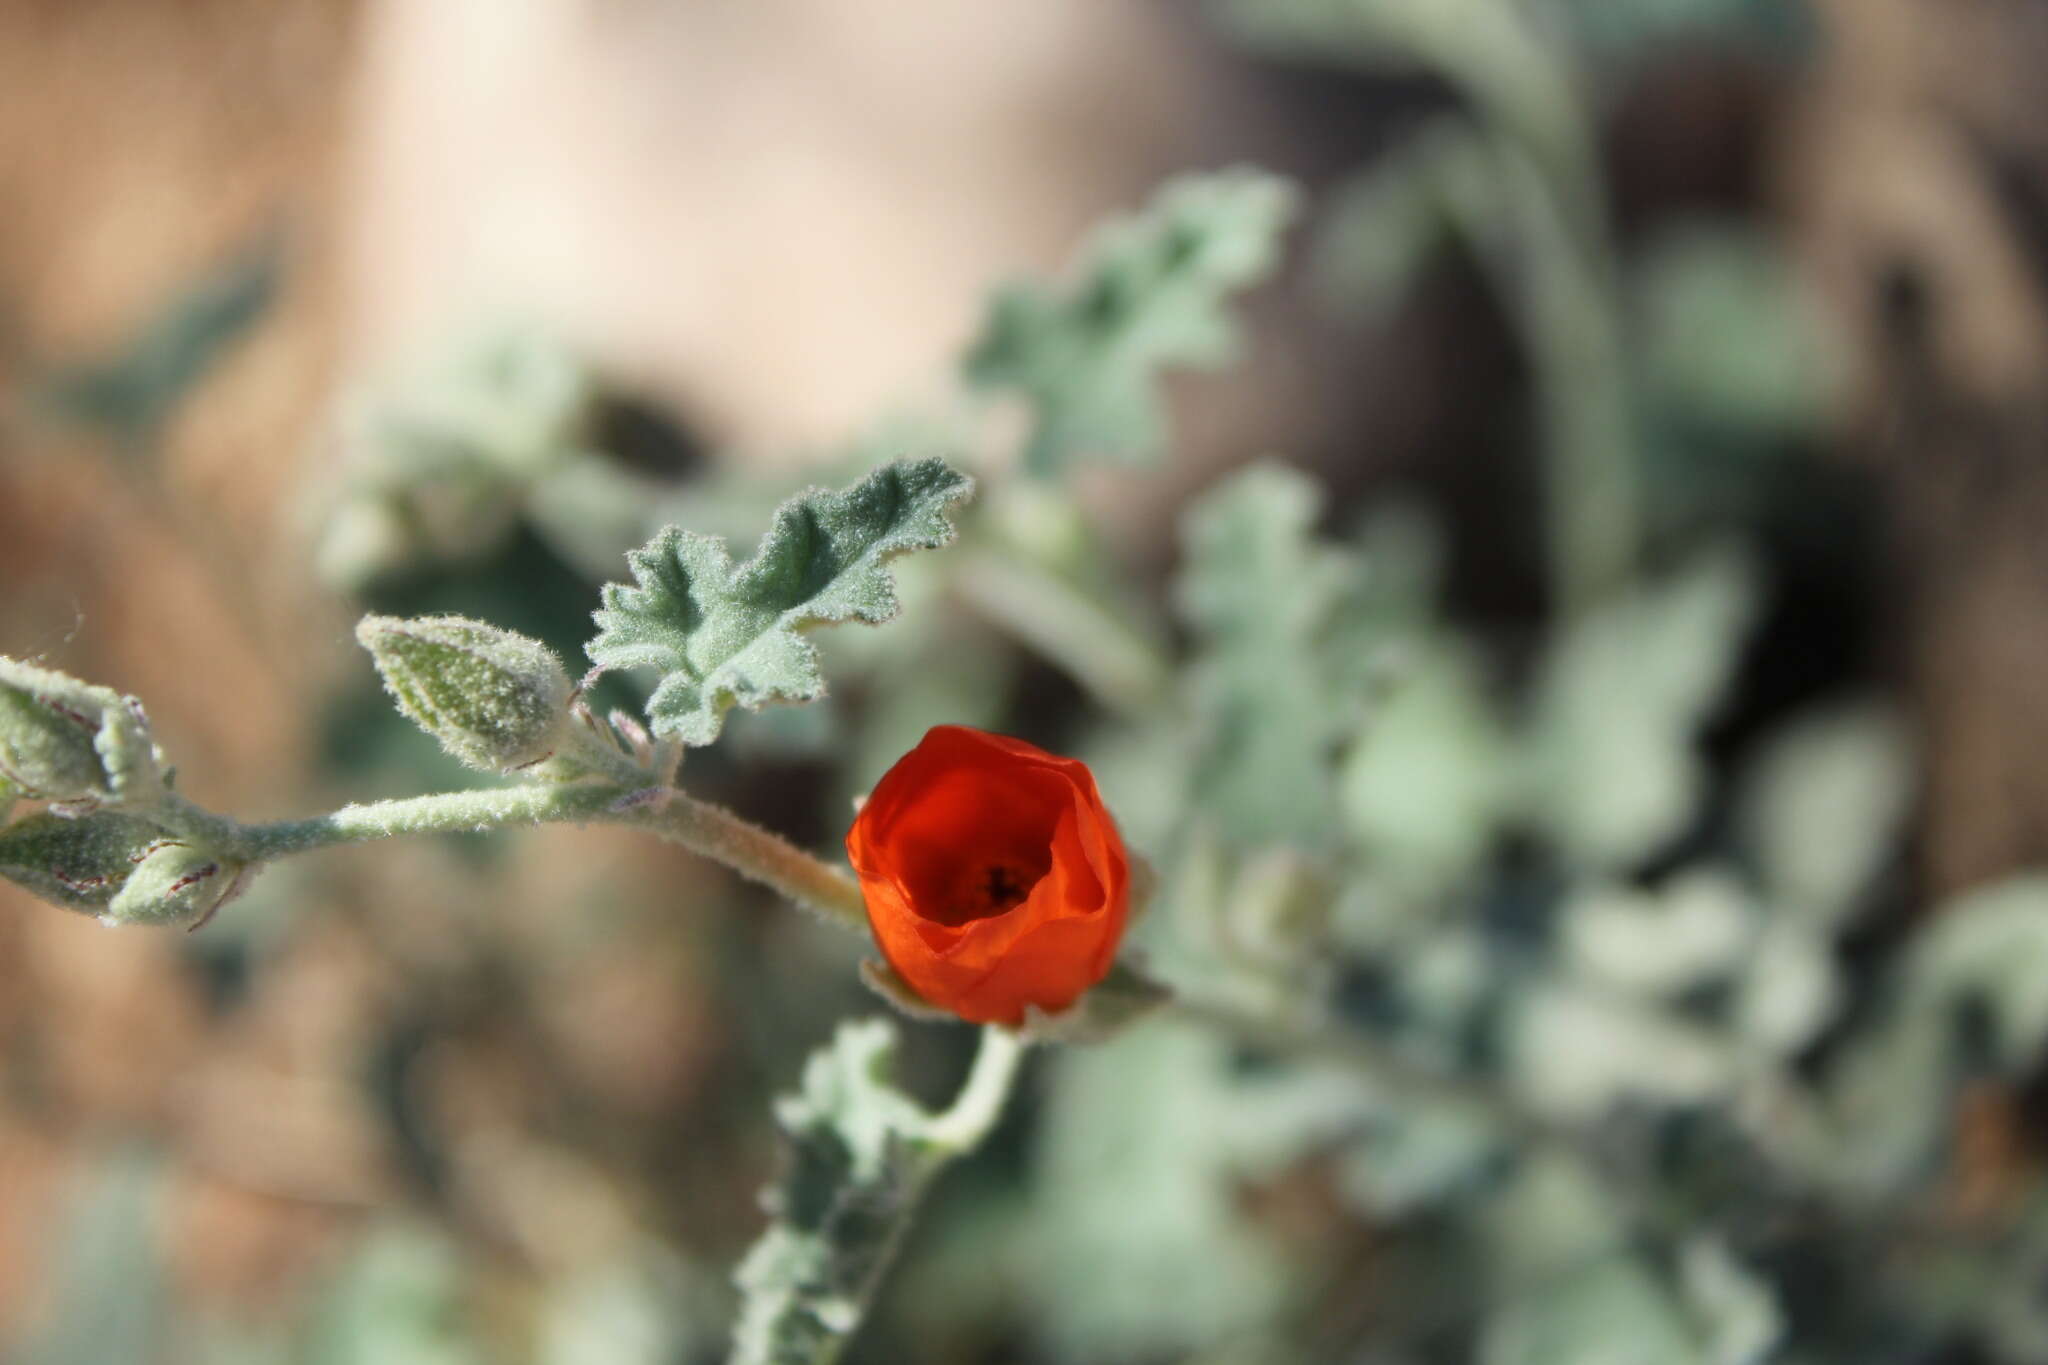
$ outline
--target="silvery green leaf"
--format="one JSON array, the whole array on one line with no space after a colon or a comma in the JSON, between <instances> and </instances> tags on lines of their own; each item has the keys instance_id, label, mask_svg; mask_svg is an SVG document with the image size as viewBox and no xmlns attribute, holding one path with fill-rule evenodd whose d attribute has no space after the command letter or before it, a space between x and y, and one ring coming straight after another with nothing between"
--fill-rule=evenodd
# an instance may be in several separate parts
<instances>
[{"instance_id":1,"label":"silvery green leaf","mask_svg":"<svg viewBox=\"0 0 2048 1365\"><path fill-rule=\"evenodd\" d=\"M714 1306L711 1287L688 1263L660 1246L648 1244L631 1248L631 1254L577 1267L565 1278L551 1287L536 1333L537 1365L669 1365L678 1360L699 1358L722 1323L723 1312Z\"/></svg>"},{"instance_id":2,"label":"silvery green leaf","mask_svg":"<svg viewBox=\"0 0 2048 1365\"><path fill-rule=\"evenodd\" d=\"M350 399L334 426L341 454L333 512L314 555L325 580L353 591L420 558L458 560L484 553L510 533L539 482L591 457L587 441L597 391L590 373L570 351L545 335L517 327L486 324L444 343L423 362L381 380Z\"/></svg>"},{"instance_id":3,"label":"silvery green leaf","mask_svg":"<svg viewBox=\"0 0 2048 1365\"><path fill-rule=\"evenodd\" d=\"M1576 864L1593 869L1627 869L1679 834L1694 815L1704 780L1695 741L1732 675L1753 610L1754 576L1746 559L1726 550L1700 556L1664 580L1640 587L1569 625L1551 643L1541 663L1532 719L1525 803L1529 818Z\"/></svg>"},{"instance_id":4,"label":"silvery green leaf","mask_svg":"<svg viewBox=\"0 0 2048 1365\"><path fill-rule=\"evenodd\" d=\"M1041 477L1056 477L1085 457L1147 463L1156 459L1166 440L1165 420L1156 388L1158 372L1170 366L1215 367L1232 357L1235 332L1224 306L1230 295L1262 279L1275 264L1280 236L1292 213L1295 194L1287 183L1262 171L1240 169L1182 177L1165 185L1142 214L1106 227L1091 241L1072 284L1060 290L1018 283L997 292L965 362L966 377L977 388L1018 393L1030 404L1032 430L1025 457L1027 468Z\"/></svg>"},{"instance_id":5,"label":"silvery green leaf","mask_svg":"<svg viewBox=\"0 0 2048 1365\"><path fill-rule=\"evenodd\" d=\"M1472 1116L1441 1107L1389 1103L1367 1116L1362 1134L1349 1143L1339 1171L1339 1189L1355 1208L1374 1218L1388 1220L1447 1201L1482 1178L1503 1152L1500 1134Z\"/></svg>"},{"instance_id":6,"label":"silvery green leaf","mask_svg":"<svg viewBox=\"0 0 2048 1365\"><path fill-rule=\"evenodd\" d=\"M173 1322L172 1292L156 1239L146 1234L158 1221L166 1182L160 1164L131 1153L78 1163L78 1180L65 1202L64 1217L43 1249L50 1303L20 1359L23 1365L100 1365L104 1362L150 1360Z\"/></svg>"},{"instance_id":7,"label":"silvery green leaf","mask_svg":"<svg viewBox=\"0 0 2048 1365\"><path fill-rule=\"evenodd\" d=\"M1738 815L1739 833L1756 860L1766 895L1783 911L1802 917L1824 933L1836 929L1853 909L1893 850L1913 794L1914 770L1910 741L1898 716L1877 703L1862 703L1811 714L1777 732L1746 774Z\"/></svg>"},{"instance_id":8,"label":"silvery green leaf","mask_svg":"<svg viewBox=\"0 0 2048 1365\"><path fill-rule=\"evenodd\" d=\"M1331 753L1352 727L1324 648L1341 605L1357 590L1362 570L1353 556L1316 539L1311 532L1323 505L1320 488L1303 473L1271 462L1242 469L1192 505L1184 520L1184 567L1176 589L1177 604L1198 638L1187 684L1197 727L1189 741L1198 753L1193 781L1197 802L1215 814L1221 833L1238 843L1327 842L1336 830Z\"/></svg>"},{"instance_id":9,"label":"silvery green leaf","mask_svg":"<svg viewBox=\"0 0 2048 1365\"><path fill-rule=\"evenodd\" d=\"M842 1024L831 1044L808 1059L798 1093L777 1100L776 1117L788 1140L787 1168L763 1198L773 1220L735 1273L743 1300L730 1359L734 1365L820 1365L836 1358L857 1325L912 1210L932 1177L956 1152L939 1137L935 1117L890 1084L897 1034L888 1020L871 1019Z\"/></svg>"},{"instance_id":10,"label":"silvery green leaf","mask_svg":"<svg viewBox=\"0 0 2048 1365\"><path fill-rule=\"evenodd\" d=\"M1743 1037L1773 1055L1790 1055L1807 1045L1840 1009L1843 993L1841 974L1833 959L1832 945L1818 936L1809 925L1781 920L1766 927L1743 969L1732 1003L1732 1023Z\"/></svg>"},{"instance_id":11,"label":"silvery green leaf","mask_svg":"<svg viewBox=\"0 0 2048 1365\"><path fill-rule=\"evenodd\" d=\"M1824 337L1797 309L1801 298L1793 266L1774 239L1760 230L1693 223L1654 242L1632 275L1640 317L1641 361L1646 387L1678 420L1767 437L1809 424L1824 415L1827 384Z\"/></svg>"},{"instance_id":12,"label":"silvery green leaf","mask_svg":"<svg viewBox=\"0 0 2048 1365\"><path fill-rule=\"evenodd\" d=\"M1873 1191L1893 1191L1932 1167L1952 1127L1951 1108L1957 1087L1974 1075L2021 1076L2038 1066L2048 1049L2048 878L2037 875L2013 879L1965 895L1928 915L1928 925L1911 945L1876 1026L1863 1032L1828 1078L1835 1128L1847 1139L1833 1172L1852 1187Z\"/></svg>"},{"instance_id":13,"label":"silvery green leaf","mask_svg":"<svg viewBox=\"0 0 2048 1365\"><path fill-rule=\"evenodd\" d=\"M1701 1345L1701 1365L1763 1365L1786 1332L1787 1324L1773 1287L1736 1259L1719 1240L1701 1235L1688 1241L1680 1251L1677 1284Z\"/></svg>"},{"instance_id":14,"label":"silvery green leaf","mask_svg":"<svg viewBox=\"0 0 2048 1365\"><path fill-rule=\"evenodd\" d=\"M1965 1008L1984 1025L1983 1037L1990 1054L1982 1060L2005 1075L2020 1075L2039 1065L2048 1048L2048 874L2019 877L1965 894L1935 910L1908 958L1904 1008L1911 1015L1942 1016L1945 1027L1955 1029Z\"/></svg>"},{"instance_id":15,"label":"silvery green leaf","mask_svg":"<svg viewBox=\"0 0 2048 1365\"><path fill-rule=\"evenodd\" d=\"M1742 959L1755 933L1759 913L1741 883L1726 869L1702 866L1683 870L1654 891L1610 883L1590 885L1569 899L1563 912L1564 948L1580 970L1614 987L1650 996L1675 995L1731 973Z\"/></svg>"},{"instance_id":16,"label":"silvery green leaf","mask_svg":"<svg viewBox=\"0 0 2048 1365\"><path fill-rule=\"evenodd\" d=\"M1267 1322L1289 1293L1294 1275L1279 1247L1246 1221L1239 1182L1276 1171L1308 1150L1340 1140L1355 1125L1362 1106L1354 1076L1292 1067L1248 1076L1234 1067L1228 1040L1178 1019L1147 1020L1107 1047L1062 1050L1052 1058L1031 1199L1014 1234L1025 1239L1026 1293L1059 1311L1035 1315L1031 1324L1057 1358L1075 1360L1175 1359Z\"/></svg>"},{"instance_id":17,"label":"silvery green leaf","mask_svg":"<svg viewBox=\"0 0 2048 1365\"><path fill-rule=\"evenodd\" d=\"M1476 659L1448 642L1430 639L1403 653L1389 669L1393 680L1364 721L1340 768L1338 793L1347 827L1367 866L1412 892L1428 894L1468 876L1492 842L1510 793L1509 740L1482 683Z\"/></svg>"},{"instance_id":18,"label":"silvery green leaf","mask_svg":"<svg viewBox=\"0 0 2048 1365\"><path fill-rule=\"evenodd\" d=\"M1667 1105L1698 1103L1726 1092L1735 1080L1725 1053L1670 1022L1600 992L1559 984L1542 984L1527 991L1507 1028L1514 1080L1533 1106L1560 1120L1595 1120L1611 1107L1628 1100Z\"/></svg>"},{"instance_id":19,"label":"silvery green leaf","mask_svg":"<svg viewBox=\"0 0 2048 1365\"><path fill-rule=\"evenodd\" d=\"M1692 1339L1679 1307L1652 1271L1637 1258L1618 1254L1555 1281L1529 1287L1489 1320L1482 1333L1477 1358L1484 1365L1705 1365L1706 1358Z\"/></svg>"},{"instance_id":20,"label":"silvery green leaf","mask_svg":"<svg viewBox=\"0 0 2048 1365\"><path fill-rule=\"evenodd\" d=\"M421 1365L475 1365L485 1359L464 1323L462 1270L454 1247L426 1228L388 1223L370 1228L312 1314L303 1348L294 1358L308 1365L379 1365L397 1360Z\"/></svg>"},{"instance_id":21,"label":"silvery green leaf","mask_svg":"<svg viewBox=\"0 0 2048 1365\"><path fill-rule=\"evenodd\" d=\"M697 746L716 740L729 707L814 699L825 689L815 649L801 633L818 625L848 621L878 623L894 617L898 606L887 561L909 551L947 544L955 535L948 514L972 490L972 481L935 458L885 465L842 493L812 489L783 503L752 559L735 565L723 541L670 527L628 558L636 582L606 586L589 657L605 669L657 668L663 675L647 705L654 732Z\"/></svg>"},{"instance_id":22,"label":"silvery green leaf","mask_svg":"<svg viewBox=\"0 0 2048 1365\"><path fill-rule=\"evenodd\" d=\"M1474 1208L1475 1230L1482 1240L1493 1279L1506 1289L1550 1284L1609 1258L1627 1240L1627 1216L1591 1164L1563 1151L1540 1149L1524 1152L1498 1194Z\"/></svg>"}]
</instances>

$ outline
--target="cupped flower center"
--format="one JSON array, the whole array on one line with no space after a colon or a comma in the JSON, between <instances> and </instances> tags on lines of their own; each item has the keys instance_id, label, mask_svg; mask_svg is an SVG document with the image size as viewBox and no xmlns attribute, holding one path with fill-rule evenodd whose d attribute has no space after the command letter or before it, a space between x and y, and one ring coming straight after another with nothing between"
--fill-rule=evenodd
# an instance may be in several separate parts
<instances>
[{"instance_id":1,"label":"cupped flower center","mask_svg":"<svg viewBox=\"0 0 2048 1365\"><path fill-rule=\"evenodd\" d=\"M1052 869L1054 840L1061 812L1072 805L1071 787L1054 772L1010 771L997 773L967 767L940 775L898 816L894 836L901 860L897 872L919 917L951 927L1004 914L1023 904Z\"/></svg>"}]
</instances>

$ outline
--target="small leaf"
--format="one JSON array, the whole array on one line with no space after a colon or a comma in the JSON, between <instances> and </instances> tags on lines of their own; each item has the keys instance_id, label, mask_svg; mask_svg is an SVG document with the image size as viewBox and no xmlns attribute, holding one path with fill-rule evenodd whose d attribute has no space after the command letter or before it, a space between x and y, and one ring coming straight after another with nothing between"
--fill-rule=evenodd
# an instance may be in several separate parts
<instances>
[{"instance_id":1,"label":"small leaf","mask_svg":"<svg viewBox=\"0 0 2048 1365\"><path fill-rule=\"evenodd\" d=\"M1190 738L1198 756L1194 782L1203 804L1216 813L1223 835L1243 843L1325 841L1337 827L1332 756L1350 726L1334 669L1349 662L1327 658L1334 616L1359 583L1360 567L1354 556L1316 540L1311 532L1323 501L1317 485L1299 472L1276 463L1243 470L1201 498L1186 517L1183 535L1186 561L1176 594L1182 613L1196 632L1198 653L1187 679L1199 731Z\"/></svg>"},{"instance_id":2,"label":"small leaf","mask_svg":"<svg viewBox=\"0 0 2048 1365\"><path fill-rule=\"evenodd\" d=\"M1155 387L1156 373L1170 365L1215 367L1234 353L1234 330L1223 306L1227 296L1259 281L1274 267L1281 232L1292 215L1295 193L1287 183L1263 172L1239 169L1177 179L1162 188L1143 214L1109 226L1091 242L1075 281L1063 292L1018 283L997 293L965 363L966 378L977 388L1019 392L1032 406L1033 428L1024 463L1038 477L1055 477L1091 455L1135 464L1154 461L1166 441L1165 421Z\"/></svg>"},{"instance_id":3,"label":"small leaf","mask_svg":"<svg viewBox=\"0 0 2048 1365\"><path fill-rule=\"evenodd\" d=\"M1795 721L1776 734L1748 773L1737 814L1739 833L1757 861L1766 892L1776 904L1820 932L1838 931L1893 852L1913 796L1914 766L1911 743L1900 718L1876 703L1838 707Z\"/></svg>"},{"instance_id":4,"label":"small leaf","mask_svg":"<svg viewBox=\"0 0 2048 1365\"><path fill-rule=\"evenodd\" d=\"M646 708L655 733L697 746L715 741L730 707L816 699L825 689L815 650L799 633L814 625L851 621L878 624L895 616L898 604L886 563L900 553L947 544L955 535L947 511L970 494L973 482L936 458L886 465L844 492L810 490L783 503L753 558L736 566L723 541L670 527L628 557L636 585L606 585L596 619L601 631L587 648L592 661L610 670L652 666L664 673Z\"/></svg>"},{"instance_id":5,"label":"small leaf","mask_svg":"<svg viewBox=\"0 0 2048 1365\"><path fill-rule=\"evenodd\" d=\"M1731 974L1745 957L1754 936L1759 913L1739 881L1726 870L1699 865L1678 874L1654 891L1616 884L1596 884L1571 897L1563 910L1564 949L1578 968L1609 985L1640 995L1675 996Z\"/></svg>"},{"instance_id":6,"label":"small leaf","mask_svg":"<svg viewBox=\"0 0 2048 1365\"><path fill-rule=\"evenodd\" d=\"M1542 663L1533 717L1527 809L1530 817L1576 864L1597 869L1629 868L1679 834L1693 817L1706 780L1695 742L1735 670L1757 592L1748 560L1727 552L1699 557L1671 578L1636 590L1573 623L1552 643Z\"/></svg>"}]
</instances>

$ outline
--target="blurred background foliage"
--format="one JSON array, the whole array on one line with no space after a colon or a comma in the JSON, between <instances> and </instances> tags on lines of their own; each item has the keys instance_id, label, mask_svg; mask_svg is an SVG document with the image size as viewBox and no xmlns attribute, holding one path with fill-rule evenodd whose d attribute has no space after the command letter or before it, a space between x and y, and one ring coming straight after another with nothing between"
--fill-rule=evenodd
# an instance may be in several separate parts
<instances>
[{"instance_id":1,"label":"blurred background foliage","mask_svg":"<svg viewBox=\"0 0 2048 1365\"><path fill-rule=\"evenodd\" d=\"M0 647L146 696L198 799L254 818L473 781L388 708L347 634L358 612L463 611L579 652L599 583L666 521L750 541L791 488L934 452L982 476L959 546L902 564L903 619L822 639L834 693L820 705L744 716L690 764L692 788L829 852L854 797L934 722L979 723L1085 756L1163 884L1138 946L1186 1005L1104 1046L1042 1056L993 1144L940 1181L850 1358L894 1362L1952 1362L2048 1360L2048 1206L2040 1139L2047 1018L2048 819L2044 413L2042 26L2016 0L1070 0L1034 5L328 0L54 4L0 4ZM843 1017L873 1010L851 948L715 869L620 831L553 830L317 857L275 868L202 935L111 934L8 894L0 922L0 1358L32 1364L720 1360L775 1150L769 1109ZM905 1025L904 1081L935 1101L965 1066L966 1030Z\"/></svg>"}]
</instances>

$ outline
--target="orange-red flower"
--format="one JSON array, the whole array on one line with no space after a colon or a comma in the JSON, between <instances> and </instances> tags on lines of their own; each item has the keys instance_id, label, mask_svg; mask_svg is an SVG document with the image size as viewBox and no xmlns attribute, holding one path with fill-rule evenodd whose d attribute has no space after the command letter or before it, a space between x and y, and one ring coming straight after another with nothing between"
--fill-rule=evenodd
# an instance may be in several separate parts
<instances>
[{"instance_id":1,"label":"orange-red flower","mask_svg":"<svg viewBox=\"0 0 2048 1365\"><path fill-rule=\"evenodd\" d=\"M1027 1005L1062 1010L1109 971L1129 913L1130 866L1126 850L1086 765L1011 738L956 725L936 726L879 781L847 835L846 848L861 884L873 934L890 966L925 1000L973 1022L1019 1024Z\"/></svg>"}]
</instances>

